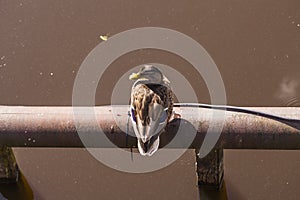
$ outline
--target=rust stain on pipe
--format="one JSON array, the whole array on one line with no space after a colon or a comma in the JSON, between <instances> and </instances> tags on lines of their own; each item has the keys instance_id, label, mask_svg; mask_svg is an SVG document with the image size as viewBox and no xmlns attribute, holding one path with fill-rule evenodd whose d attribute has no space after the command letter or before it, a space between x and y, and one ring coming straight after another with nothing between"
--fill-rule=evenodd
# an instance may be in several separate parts
<instances>
[{"instance_id":1,"label":"rust stain on pipe","mask_svg":"<svg viewBox=\"0 0 300 200\"><path fill-rule=\"evenodd\" d=\"M4 145L14 147L83 147L75 125L73 107L30 107L8 106L0 106L0 145ZM225 124L220 138L217 145L223 148L254 149L300 149L300 131L283 123L262 117L246 114L234 112L226 112ZM128 106L100 106L98 107L93 107L95 115L91 116L84 114L76 114L77 124L80 126L81 134L85 134L85 137L93 137L99 133L99 125L106 137L116 145L123 148L136 146L136 138L129 135L133 135L132 130L131 123L127 124L128 120ZM200 148L209 126L211 110L202 108L175 108L175 112L180 113L183 111L190 114L179 119L175 119L170 123L161 137L161 146L168 144L177 133L180 139L184 141L186 137L192 137L188 132L193 129L196 133L195 138L189 148ZM247 108L271 114L300 119L300 108L281 108L277 107L271 108L257 107ZM93 147L114 147L111 145L98 143L95 141ZM169 148L185 148L185 144L176 144L167 146ZM212 119L216 125L220 119ZM89 119L94 116L96 117L96 122ZM180 124L184 127L178 132ZM127 127L129 131L128 136L126 136ZM196 114L198 110L200 115Z\"/></svg>"}]
</instances>

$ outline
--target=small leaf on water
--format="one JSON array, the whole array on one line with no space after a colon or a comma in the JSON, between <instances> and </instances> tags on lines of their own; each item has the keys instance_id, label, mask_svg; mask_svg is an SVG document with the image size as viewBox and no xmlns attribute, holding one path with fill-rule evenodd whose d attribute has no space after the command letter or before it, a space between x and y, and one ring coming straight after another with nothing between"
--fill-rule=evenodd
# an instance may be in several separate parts
<instances>
[{"instance_id":1,"label":"small leaf on water","mask_svg":"<svg viewBox=\"0 0 300 200\"><path fill-rule=\"evenodd\" d=\"M101 35L100 38L101 40L106 41L108 40L108 36L106 35Z\"/></svg>"}]
</instances>

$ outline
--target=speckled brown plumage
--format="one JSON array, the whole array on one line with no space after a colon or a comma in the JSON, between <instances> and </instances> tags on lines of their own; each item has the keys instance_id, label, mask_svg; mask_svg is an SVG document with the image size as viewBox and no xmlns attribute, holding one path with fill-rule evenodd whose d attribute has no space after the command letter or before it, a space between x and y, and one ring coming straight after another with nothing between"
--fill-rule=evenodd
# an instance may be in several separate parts
<instances>
[{"instance_id":1,"label":"speckled brown plumage","mask_svg":"<svg viewBox=\"0 0 300 200\"><path fill-rule=\"evenodd\" d=\"M171 117L173 109L173 93L171 89L167 86L158 84L137 84L132 90L131 99L132 105L135 109L135 115L139 115L140 119L142 119L143 126L149 123L148 109L150 104L157 103L168 109L167 113L168 117L167 121L169 121Z\"/></svg>"}]
</instances>

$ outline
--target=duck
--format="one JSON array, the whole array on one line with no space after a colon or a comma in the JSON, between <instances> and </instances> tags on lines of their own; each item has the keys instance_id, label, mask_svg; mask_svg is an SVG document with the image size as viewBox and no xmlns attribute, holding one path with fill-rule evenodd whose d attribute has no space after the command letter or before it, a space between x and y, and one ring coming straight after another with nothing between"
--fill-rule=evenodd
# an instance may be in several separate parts
<instances>
[{"instance_id":1,"label":"duck","mask_svg":"<svg viewBox=\"0 0 300 200\"><path fill-rule=\"evenodd\" d=\"M148 65L143 65L139 71L130 75L129 79L135 81L133 85L131 90L130 105L130 116L134 132L137 138L137 144L139 152L142 156L151 156L158 150L159 146L159 138L161 134L166 126L170 121L172 114L174 101L173 96L174 96L172 90L170 86L170 82L167 78L158 68L151 64L146 64Z\"/></svg>"}]
</instances>

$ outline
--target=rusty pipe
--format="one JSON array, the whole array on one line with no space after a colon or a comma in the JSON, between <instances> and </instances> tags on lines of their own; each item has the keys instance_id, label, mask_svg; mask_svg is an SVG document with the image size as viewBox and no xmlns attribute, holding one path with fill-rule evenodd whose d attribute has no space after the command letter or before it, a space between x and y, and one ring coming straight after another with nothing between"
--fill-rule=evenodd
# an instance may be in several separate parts
<instances>
[{"instance_id":1,"label":"rusty pipe","mask_svg":"<svg viewBox=\"0 0 300 200\"><path fill-rule=\"evenodd\" d=\"M108 106L88 107L88 109L93 109L93 114L88 114L79 112L75 115L76 121L74 119L74 111L73 107L32 107L10 106L0 106L0 146L4 145L12 147L82 147L86 145L81 139L82 136L95 142L90 143L89 147L114 147L114 145L107 143L103 143L95 139L100 134L104 135L117 146L122 148L131 147L135 147L137 139L133 136L131 124L128 120L128 106ZM218 143L222 148L233 149L231 148L244 149L300 149L300 131L286 124L273 120L258 116L235 112L226 112L225 123ZM184 112L189 114L173 120L167 127L165 132L161 135L161 146L167 145L177 133L178 137L183 141L188 137L195 137L192 141L188 148L200 148L205 136L211 120L218 125L218 118L210 120L211 113L211 109L199 108L186 108L174 108L175 112L180 114ZM300 119L300 108L274 107L251 107L250 109L291 118ZM184 144L178 142L167 147L169 148L185 148ZM183 123L183 127L179 133L176 132ZM195 136L189 133L194 130ZM99 125L102 129L102 134L99 130ZM76 133L79 127L80 134ZM94 117L97 120L89 120ZM82 106L82 110L86 109Z\"/></svg>"}]
</instances>

